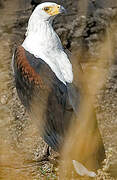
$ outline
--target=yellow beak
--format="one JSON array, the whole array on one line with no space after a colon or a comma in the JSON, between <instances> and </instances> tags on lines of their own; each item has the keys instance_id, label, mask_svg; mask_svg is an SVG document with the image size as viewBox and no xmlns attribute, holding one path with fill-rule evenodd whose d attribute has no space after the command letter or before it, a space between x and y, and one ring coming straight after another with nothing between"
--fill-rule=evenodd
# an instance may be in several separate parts
<instances>
[{"instance_id":1,"label":"yellow beak","mask_svg":"<svg viewBox=\"0 0 117 180\"><path fill-rule=\"evenodd\" d=\"M50 11L48 11L48 14L52 16L62 13L66 13L66 11L64 7L59 5L52 7Z\"/></svg>"}]
</instances>

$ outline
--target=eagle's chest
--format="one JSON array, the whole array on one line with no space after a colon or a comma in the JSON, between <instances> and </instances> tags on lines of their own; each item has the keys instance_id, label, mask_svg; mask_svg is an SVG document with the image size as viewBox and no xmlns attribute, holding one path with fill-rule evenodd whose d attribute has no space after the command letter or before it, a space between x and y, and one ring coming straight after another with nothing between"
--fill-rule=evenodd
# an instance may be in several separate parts
<instances>
[{"instance_id":1,"label":"eagle's chest","mask_svg":"<svg viewBox=\"0 0 117 180\"><path fill-rule=\"evenodd\" d=\"M56 74L57 78L65 84L67 83L65 82L69 82L71 83L73 79L72 67L66 54L64 53L62 45L60 40L58 36L52 28L48 28L46 26L43 30L41 27L40 31L34 32L30 32L27 36L22 45L24 48L26 50L32 54L37 58L40 58L48 64L52 71Z\"/></svg>"}]
</instances>

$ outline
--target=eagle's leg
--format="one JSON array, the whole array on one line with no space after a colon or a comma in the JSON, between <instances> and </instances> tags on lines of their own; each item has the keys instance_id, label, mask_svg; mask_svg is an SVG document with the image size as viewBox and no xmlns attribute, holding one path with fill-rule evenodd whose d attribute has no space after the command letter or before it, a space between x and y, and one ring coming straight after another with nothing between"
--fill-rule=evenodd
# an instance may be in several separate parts
<instances>
[{"instance_id":1,"label":"eagle's leg","mask_svg":"<svg viewBox=\"0 0 117 180\"><path fill-rule=\"evenodd\" d=\"M42 153L39 157L38 155L37 161L40 162L47 161L51 161L49 162L55 165L57 165L59 161L60 154L52 149L51 147L46 144L45 145L43 149Z\"/></svg>"},{"instance_id":2,"label":"eagle's leg","mask_svg":"<svg viewBox=\"0 0 117 180\"><path fill-rule=\"evenodd\" d=\"M49 151L49 146L46 144L45 143L42 153L41 151L41 155L39 152L36 158L36 161L41 162L45 161L49 161L49 158L48 158L50 154Z\"/></svg>"}]
</instances>

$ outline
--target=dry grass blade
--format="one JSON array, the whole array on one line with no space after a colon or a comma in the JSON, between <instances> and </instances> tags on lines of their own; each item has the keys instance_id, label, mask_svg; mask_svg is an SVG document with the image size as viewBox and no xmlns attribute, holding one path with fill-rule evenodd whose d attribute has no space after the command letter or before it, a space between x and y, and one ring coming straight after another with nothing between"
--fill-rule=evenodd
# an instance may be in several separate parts
<instances>
[{"instance_id":1,"label":"dry grass blade","mask_svg":"<svg viewBox=\"0 0 117 180\"><path fill-rule=\"evenodd\" d=\"M108 73L109 68L112 63L113 55L114 57L113 52L114 48L112 38L113 40L113 32L111 30L115 31L115 29L111 28L113 29L108 29L103 43L99 45L99 52L100 56L98 60L94 63L90 63L90 57L88 60L89 63L85 63L85 65L83 69L84 73L83 73L81 78L82 84L82 86L84 90L83 99L81 104L77 122L70 130L70 132L67 137L65 145L63 149L63 161L61 167L61 171L60 179L65 179L69 180L72 179L74 168L72 164L72 160L75 160L79 162L83 162L85 166L89 168L89 170L92 169L96 170L95 169L98 164L96 165L96 159L100 158L101 160L101 157L97 157L97 156L101 156L101 150L99 133L97 128L97 120L95 114L94 106L96 95L100 89L101 88L102 88L104 83L106 79L106 76ZM100 154L97 153L98 149L100 152ZM106 67L106 73L104 73L104 71ZM78 61L77 58L76 61Z\"/></svg>"}]
</instances>

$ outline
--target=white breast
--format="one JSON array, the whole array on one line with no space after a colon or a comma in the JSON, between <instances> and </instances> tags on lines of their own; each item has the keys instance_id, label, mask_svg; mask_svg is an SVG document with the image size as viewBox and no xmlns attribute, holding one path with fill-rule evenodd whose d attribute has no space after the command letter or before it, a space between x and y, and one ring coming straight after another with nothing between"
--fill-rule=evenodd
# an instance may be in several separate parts
<instances>
[{"instance_id":1,"label":"white breast","mask_svg":"<svg viewBox=\"0 0 117 180\"><path fill-rule=\"evenodd\" d=\"M65 82L72 83L73 79L72 65L71 64L66 54L63 50L63 48L60 40L58 36L53 29L50 23L46 22L41 22L41 23L35 26L35 23L32 29L32 27L28 27L28 29L27 36L22 45L24 48L24 49L28 51L35 56L35 57L40 58L46 62L50 67L55 74L56 74L57 78L65 84L67 83Z\"/></svg>"}]
</instances>

